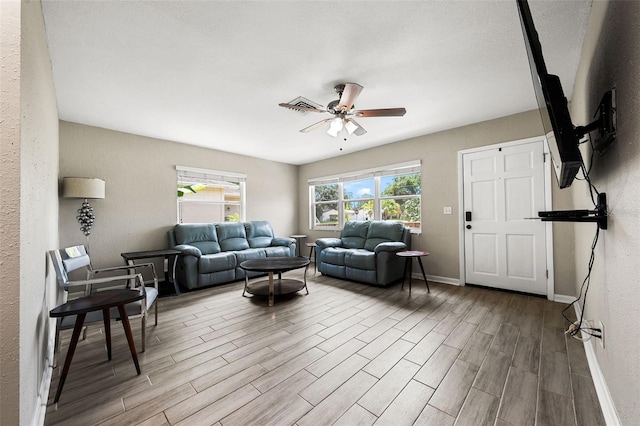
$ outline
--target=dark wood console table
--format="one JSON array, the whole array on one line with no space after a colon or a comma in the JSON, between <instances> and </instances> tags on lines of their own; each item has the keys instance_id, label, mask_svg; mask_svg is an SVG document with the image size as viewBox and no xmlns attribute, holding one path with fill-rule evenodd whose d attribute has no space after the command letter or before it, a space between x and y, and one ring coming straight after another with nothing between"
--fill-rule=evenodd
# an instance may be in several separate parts
<instances>
[{"instance_id":1,"label":"dark wood console table","mask_svg":"<svg viewBox=\"0 0 640 426\"><path fill-rule=\"evenodd\" d=\"M134 265L136 260L155 258L159 258L161 257L166 259L171 263L172 261L171 276L165 271L165 280L170 282L173 284L176 295L180 295L179 286L176 277L176 269L177 259L181 252L182 251L171 249L164 249L160 250L156 250L132 252L125 252L120 254L124 258L128 265Z\"/></svg>"},{"instance_id":2,"label":"dark wood console table","mask_svg":"<svg viewBox=\"0 0 640 426\"><path fill-rule=\"evenodd\" d=\"M55 318L76 315L76 319L72 336L54 400L54 404L58 402L62 391L87 313L101 310L103 315L108 359L111 360L111 344L110 311L112 307L117 307L138 376L141 373L134 341L125 305L145 298L144 292L140 290L124 289L117 289L98 292L70 301L59 306L50 311L50 316Z\"/></svg>"}]
</instances>

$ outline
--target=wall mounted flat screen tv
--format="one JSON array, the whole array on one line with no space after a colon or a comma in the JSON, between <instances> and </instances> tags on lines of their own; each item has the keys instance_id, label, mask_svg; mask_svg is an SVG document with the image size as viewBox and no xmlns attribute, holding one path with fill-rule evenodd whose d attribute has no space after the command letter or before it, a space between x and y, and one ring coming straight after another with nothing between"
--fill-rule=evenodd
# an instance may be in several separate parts
<instances>
[{"instance_id":1,"label":"wall mounted flat screen tv","mask_svg":"<svg viewBox=\"0 0 640 426\"><path fill-rule=\"evenodd\" d=\"M517 0L517 4L537 100L556 175L560 188L569 187L582 166L582 158L579 148L579 139L569 113L567 100L564 95L559 77L548 73L544 60L541 45L533 21L527 0Z\"/></svg>"}]
</instances>

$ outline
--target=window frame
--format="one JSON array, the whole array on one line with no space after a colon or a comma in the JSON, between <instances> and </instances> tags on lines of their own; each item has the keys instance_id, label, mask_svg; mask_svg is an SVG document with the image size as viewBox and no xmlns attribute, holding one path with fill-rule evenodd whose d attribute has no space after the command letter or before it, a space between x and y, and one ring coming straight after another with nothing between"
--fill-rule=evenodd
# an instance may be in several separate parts
<instances>
[{"instance_id":1,"label":"window frame","mask_svg":"<svg viewBox=\"0 0 640 426\"><path fill-rule=\"evenodd\" d=\"M183 166L176 165L176 188L185 183L185 179L196 181L206 185L206 182L222 181L239 186L239 200L237 204L239 207L239 222L245 221L246 215L246 174L234 172L206 169ZM176 190L176 217L177 223L182 223L181 210L181 204L186 202L178 196ZM224 200L221 202L206 200L189 200L188 203L194 203L223 205L236 204ZM222 219L226 222L226 216ZM215 220L210 221L215 223Z\"/></svg>"},{"instance_id":2,"label":"window frame","mask_svg":"<svg viewBox=\"0 0 640 426\"><path fill-rule=\"evenodd\" d=\"M348 220L345 220L345 204L349 202L364 202L373 201L373 220L382 220L382 204L384 200L401 198L406 199L420 199L420 227L410 227L412 233L421 233L422 227L422 191L416 195L382 196L381 179L390 176L409 175L419 173L422 183L422 168L420 159L409 162L350 172L317 178L308 179L309 197L309 229L316 231L326 230L331 231L341 231ZM360 198L348 199L344 197L344 184L348 182L361 181L368 179L374 179L374 195L370 198ZM336 225L318 225L316 221L316 206L322 204L336 204L338 219ZM317 201L315 199L315 188L322 185L337 185L337 199Z\"/></svg>"}]
</instances>

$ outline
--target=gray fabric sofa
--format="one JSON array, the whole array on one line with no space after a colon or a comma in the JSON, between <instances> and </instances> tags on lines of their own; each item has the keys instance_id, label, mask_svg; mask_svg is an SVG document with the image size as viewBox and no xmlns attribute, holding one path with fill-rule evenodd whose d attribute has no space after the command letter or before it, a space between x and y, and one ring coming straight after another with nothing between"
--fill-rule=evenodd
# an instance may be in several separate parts
<instances>
[{"instance_id":1,"label":"gray fabric sofa","mask_svg":"<svg viewBox=\"0 0 640 426\"><path fill-rule=\"evenodd\" d=\"M261 273L247 272L238 266L245 260L269 257L282 257L295 256L296 248L296 241L292 238L275 238L270 222L265 221L231 222L196 224L179 224L169 231L169 246L183 253L177 258L176 273L179 284L188 289L193 289L245 279L245 274L249 276L257 276Z\"/></svg>"},{"instance_id":2,"label":"gray fabric sofa","mask_svg":"<svg viewBox=\"0 0 640 426\"><path fill-rule=\"evenodd\" d=\"M395 253L399 251L410 250L411 242L410 229L400 222L378 221L354 221L346 223L339 238L321 238L316 240L317 266L319 272L334 277L383 286L389 285L402 279L404 275L405 259L398 257Z\"/></svg>"}]
</instances>

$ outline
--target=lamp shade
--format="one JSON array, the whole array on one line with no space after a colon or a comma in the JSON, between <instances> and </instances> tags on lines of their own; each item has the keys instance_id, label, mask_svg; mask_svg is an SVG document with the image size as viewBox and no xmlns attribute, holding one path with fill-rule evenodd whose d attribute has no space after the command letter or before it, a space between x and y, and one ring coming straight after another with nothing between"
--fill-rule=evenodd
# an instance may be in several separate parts
<instances>
[{"instance_id":1,"label":"lamp shade","mask_svg":"<svg viewBox=\"0 0 640 426\"><path fill-rule=\"evenodd\" d=\"M105 199L105 181L97 178L79 178L65 177L63 180L63 198L76 198L99 199Z\"/></svg>"}]
</instances>

